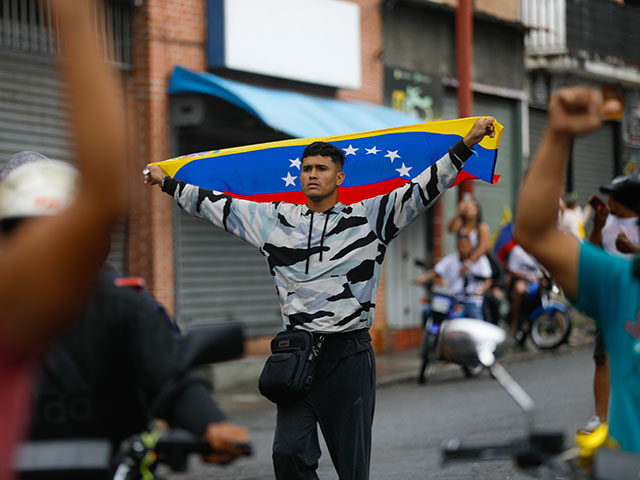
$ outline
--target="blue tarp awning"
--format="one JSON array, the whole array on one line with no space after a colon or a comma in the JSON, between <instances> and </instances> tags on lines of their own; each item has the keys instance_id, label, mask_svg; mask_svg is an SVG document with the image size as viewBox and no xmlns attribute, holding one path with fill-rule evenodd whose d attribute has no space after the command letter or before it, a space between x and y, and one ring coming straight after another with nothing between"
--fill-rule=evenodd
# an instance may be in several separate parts
<instances>
[{"instance_id":1,"label":"blue tarp awning","mask_svg":"<svg viewBox=\"0 0 640 480\"><path fill-rule=\"evenodd\" d=\"M177 66L172 74L169 85L169 94L190 93L198 93L216 96L245 110L269 126L293 137L322 137L396 127L420 123L420 120L388 107L361 102L344 101L313 96L291 91L262 88L223 78L210 73L199 73Z\"/></svg>"}]
</instances>

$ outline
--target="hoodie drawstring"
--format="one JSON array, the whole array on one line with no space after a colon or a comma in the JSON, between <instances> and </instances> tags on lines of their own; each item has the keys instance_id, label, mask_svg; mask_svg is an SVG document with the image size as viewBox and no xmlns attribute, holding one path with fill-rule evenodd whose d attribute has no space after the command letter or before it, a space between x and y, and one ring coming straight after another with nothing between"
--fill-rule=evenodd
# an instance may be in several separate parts
<instances>
[{"instance_id":1,"label":"hoodie drawstring","mask_svg":"<svg viewBox=\"0 0 640 480\"><path fill-rule=\"evenodd\" d=\"M311 251L311 240L313 224L314 213L315 212L311 211L310 225L309 229L308 244L308 252L305 270L305 274L309 274L309 267Z\"/></svg>"},{"instance_id":2,"label":"hoodie drawstring","mask_svg":"<svg viewBox=\"0 0 640 480\"><path fill-rule=\"evenodd\" d=\"M326 231L327 225L331 211L330 211L326 213L324 225L321 237L320 248L320 252L319 261L322 261L323 249L323 242Z\"/></svg>"},{"instance_id":3,"label":"hoodie drawstring","mask_svg":"<svg viewBox=\"0 0 640 480\"><path fill-rule=\"evenodd\" d=\"M307 249L308 247L308 253L305 270L305 274L309 274L309 270L311 251L311 241L313 226L314 213L315 212L311 211L310 225L309 229L308 242ZM330 210L325 213L325 220L322 232L320 244L320 253L319 260L322 261L323 253L323 247L324 239L326 232L329 216L329 215L334 212Z\"/></svg>"}]
</instances>

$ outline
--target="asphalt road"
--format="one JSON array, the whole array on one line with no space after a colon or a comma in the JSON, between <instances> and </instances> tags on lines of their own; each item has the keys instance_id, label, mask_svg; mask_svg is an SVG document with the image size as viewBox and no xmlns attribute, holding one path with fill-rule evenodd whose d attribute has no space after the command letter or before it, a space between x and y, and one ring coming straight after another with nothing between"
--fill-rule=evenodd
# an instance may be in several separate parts
<instances>
[{"instance_id":1,"label":"asphalt road","mask_svg":"<svg viewBox=\"0 0 640 480\"><path fill-rule=\"evenodd\" d=\"M514 469L510 461L472 462L440 466L440 447L443 440L454 437L473 442L502 442L525 433L525 418L510 396L486 373L476 379L465 379L456 370L422 387L408 381L378 388L371 471L371 480L411 479L474 479L528 479L533 478ZM592 386L593 364L589 346L560 353L546 353L527 360L508 363L507 368L536 401L534 417L536 429L562 431L570 437L592 414ZM189 474L167 474L166 478L177 480L199 479L233 480L273 479L270 454L275 418L275 408L260 408L232 416L232 420L249 427L255 450L255 455L226 467L204 465L197 459L192 460ZM321 479L337 479L325 446L318 473Z\"/></svg>"}]
</instances>

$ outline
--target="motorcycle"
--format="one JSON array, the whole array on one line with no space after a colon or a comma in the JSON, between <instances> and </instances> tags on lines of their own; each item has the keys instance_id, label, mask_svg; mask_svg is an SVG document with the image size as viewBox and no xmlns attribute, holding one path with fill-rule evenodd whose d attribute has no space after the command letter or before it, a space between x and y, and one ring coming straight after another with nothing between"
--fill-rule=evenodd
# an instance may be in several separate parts
<instances>
[{"instance_id":1,"label":"motorcycle","mask_svg":"<svg viewBox=\"0 0 640 480\"><path fill-rule=\"evenodd\" d=\"M444 357L455 362L467 362L474 359L490 370L493 376L521 408L526 418L528 433L503 443L488 445L483 444L465 445L458 439L449 439L442 444L442 463L465 461L513 460L518 468L530 474L548 473L547 478L581 480L627 480L640 478L640 454L615 450L614 442L607 438L607 428L604 424L591 434L577 434L573 445L566 446L563 432L536 432L532 416L534 404L530 396L509 374L496 359L506 351L506 334L502 329L487 323L462 319L449 321L442 329L441 350Z\"/></svg>"},{"instance_id":2,"label":"motorcycle","mask_svg":"<svg viewBox=\"0 0 640 480\"><path fill-rule=\"evenodd\" d=\"M464 308L460 302L456 300L456 295L446 288L432 285L428 288L430 293L428 313L425 317L422 343L420 349L421 364L420 366L417 380L419 384L424 384L431 373L435 362L442 359L440 355L439 344L440 332L444 324L450 319L463 317L464 312ZM480 375L484 368L479 362L465 362L460 364L464 374L467 377L474 377Z\"/></svg>"},{"instance_id":3,"label":"motorcycle","mask_svg":"<svg viewBox=\"0 0 640 480\"><path fill-rule=\"evenodd\" d=\"M526 340L529 336L533 343L538 349L545 350L554 349L567 342L571 331L571 321L564 297L560 289L550 276L545 271L538 282L532 284L531 289L523 300L518 316L518 329L516 333L516 339L520 346L524 346Z\"/></svg>"},{"instance_id":4,"label":"motorcycle","mask_svg":"<svg viewBox=\"0 0 640 480\"><path fill-rule=\"evenodd\" d=\"M167 465L174 472L186 472L188 456L192 454L206 455L213 453L208 442L185 430L164 428L161 423L153 422L148 430L135 435L123 441L116 453L109 439L83 439L28 441L19 446L14 468L19 480L68 480L92 478L119 480L152 480L158 478L153 474L159 464ZM245 348L242 327L236 324L225 324L194 328L182 341L182 353L181 364L177 375L165 385L150 408L150 412L156 412L173 397L185 374L195 366L224 361L240 356ZM247 455L251 455L251 444L237 445Z\"/></svg>"}]
</instances>

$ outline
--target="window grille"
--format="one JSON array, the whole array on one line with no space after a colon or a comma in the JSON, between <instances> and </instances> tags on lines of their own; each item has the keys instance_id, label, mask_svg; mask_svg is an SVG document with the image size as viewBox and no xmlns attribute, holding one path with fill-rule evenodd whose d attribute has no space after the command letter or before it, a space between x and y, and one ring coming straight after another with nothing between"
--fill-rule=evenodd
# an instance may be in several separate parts
<instances>
[{"instance_id":1,"label":"window grille","mask_svg":"<svg viewBox=\"0 0 640 480\"><path fill-rule=\"evenodd\" d=\"M56 53L59 48L59 40L56 34L51 34L51 25L56 25L57 20L48 6L43 0L0 0L0 48L46 54ZM119 66L124 69L129 69L132 65L132 21L133 5L131 1L115 0L108 0L95 9L93 22L98 42L102 49L106 60Z\"/></svg>"}]
</instances>

